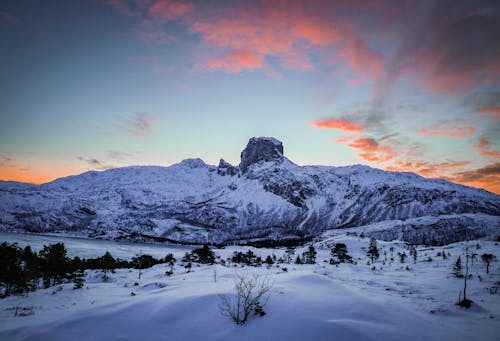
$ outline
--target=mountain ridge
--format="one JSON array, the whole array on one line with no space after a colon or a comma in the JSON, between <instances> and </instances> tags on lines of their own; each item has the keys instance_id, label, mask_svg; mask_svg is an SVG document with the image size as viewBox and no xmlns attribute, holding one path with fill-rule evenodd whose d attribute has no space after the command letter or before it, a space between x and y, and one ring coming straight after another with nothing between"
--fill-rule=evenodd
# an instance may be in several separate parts
<instances>
[{"instance_id":1,"label":"mountain ridge","mask_svg":"<svg viewBox=\"0 0 500 341\"><path fill-rule=\"evenodd\" d=\"M225 243L236 241L275 240L316 236L328 229L360 227L382 222L403 221L426 217L441 217L457 226L457 231L464 228L478 238L495 238L500 228L500 196L487 191L434 179L427 179L409 172L389 172L362 165L337 167L323 166L300 166L285 158L282 143L274 138L252 138L242 152L240 166L234 166L221 159L218 166L208 165L201 159L187 159L168 167L154 166L130 166L98 172L92 171L59 179L40 185L6 182L0 182L0 229L44 233L68 233L94 238L167 240L192 243ZM447 235L439 236L435 227L429 226L436 238L448 242L451 229L448 223L442 222ZM388 229L398 226L405 229L411 228L411 224L392 224ZM461 240L466 237L458 234L451 241ZM421 225L414 228L422 235ZM485 220L492 226L484 229Z\"/></svg>"}]
</instances>

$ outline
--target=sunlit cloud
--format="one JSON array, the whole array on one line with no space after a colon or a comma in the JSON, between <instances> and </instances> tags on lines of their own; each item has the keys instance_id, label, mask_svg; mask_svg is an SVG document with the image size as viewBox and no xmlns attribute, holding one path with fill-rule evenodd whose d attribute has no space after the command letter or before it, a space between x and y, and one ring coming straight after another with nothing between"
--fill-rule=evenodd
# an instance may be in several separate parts
<instances>
[{"instance_id":1,"label":"sunlit cloud","mask_svg":"<svg viewBox=\"0 0 500 341\"><path fill-rule=\"evenodd\" d=\"M228 53L223 56L217 57L208 61L207 66L210 69L214 70L218 69L222 69L228 72L235 73L241 72L242 70L249 69L261 68L263 65L263 55L257 55L249 51L239 50Z\"/></svg>"},{"instance_id":2,"label":"sunlit cloud","mask_svg":"<svg viewBox=\"0 0 500 341\"><path fill-rule=\"evenodd\" d=\"M349 132L363 132L363 128L358 124L345 119L328 118L323 120L316 120L309 123L312 127L324 129L332 129Z\"/></svg>"},{"instance_id":3,"label":"sunlit cloud","mask_svg":"<svg viewBox=\"0 0 500 341\"><path fill-rule=\"evenodd\" d=\"M432 136L441 136L461 138L466 138L472 136L476 130L474 126L468 125L469 126L457 125L461 122L451 121L444 121L432 126L420 129L416 132L421 135Z\"/></svg>"},{"instance_id":4,"label":"sunlit cloud","mask_svg":"<svg viewBox=\"0 0 500 341\"><path fill-rule=\"evenodd\" d=\"M194 6L193 4L181 2L166 0L155 1L157 2L150 6L149 11L150 14L161 17L162 19L169 20L173 20L181 17L185 15L193 10Z\"/></svg>"},{"instance_id":5,"label":"sunlit cloud","mask_svg":"<svg viewBox=\"0 0 500 341\"><path fill-rule=\"evenodd\" d=\"M496 159L500 159L500 149L494 149L490 141L485 137L480 137L477 143L473 144L473 147L478 151L479 155L487 157Z\"/></svg>"},{"instance_id":6,"label":"sunlit cloud","mask_svg":"<svg viewBox=\"0 0 500 341\"><path fill-rule=\"evenodd\" d=\"M492 163L482 167L471 170L459 172L455 173L450 180L459 183L475 187L484 188L492 192L496 193L500 193L500 163L496 162L497 163Z\"/></svg>"},{"instance_id":7,"label":"sunlit cloud","mask_svg":"<svg viewBox=\"0 0 500 341\"><path fill-rule=\"evenodd\" d=\"M384 163L396 157L398 153L390 144L390 138L385 139L383 138L378 140L374 138L363 136L357 136L355 135L351 136L347 135L335 140L335 142L344 144L358 151L358 155L361 159L378 164Z\"/></svg>"}]
</instances>

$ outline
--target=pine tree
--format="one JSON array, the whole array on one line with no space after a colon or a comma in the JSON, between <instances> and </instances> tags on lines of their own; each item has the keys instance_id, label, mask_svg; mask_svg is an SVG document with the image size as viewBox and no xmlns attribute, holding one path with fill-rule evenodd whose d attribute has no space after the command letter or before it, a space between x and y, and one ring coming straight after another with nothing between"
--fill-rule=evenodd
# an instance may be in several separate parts
<instances>
[{"instance_id":1,"label":"pine tree","mask_svg":"<svg viewBox=\"0 0 500 341\"><path fill-rule=\"evenodd\" d=\"M415 246L413 244L410 248L410 254L413 258L415 265L417 262L417 251Z\"/></svg>"},{"instance_id":2,"label":"pine tree","mask_svg":"<svg viewBox=\"0 0 500 341\"><path fill-rule=\"evenodd\" d=\"M116 261L113 257L109 252L107 250L103 257L100 258L100 262L102 271L104 273L103 280L106 281L108 280L108 272L113 271L116 267Z\"/></svg>"},{"instance_id":3,"label":"pine tree","mask_svg":"<svg viewBox=\"0 0 500 341\"><path fill-rule=\"evenodd\" d=\"M407 258L407 256L405 252L401 252L403 253L398 253L398 254L400 258L400 263L404 263L406 258Z\"/></svg>"},{"instance_id":4,"label":"pine tree","mask_svg":"<svg viewBox=\"0 0 500 341\"><path fill-rule=\"evenodd\" d=\"M459 256L453 267L453 269L452 274L458 278L463 278L464 274L463 276L462 270L461 257Z\"/></svg>"},{"instance_id":5,"label":"pine tree","mask_svg":"<svg viewBox=\"0 0 500 341\"><path fill-rule=\"evenodd\" d=\"M68 264L67 251L63 243L55 243L57 244L44 245L43 249L40 252L40 256L43 261L43 275L45 287L62 283L62 281L67 275L68 269L69 271Z\"/></svg>"},{"instance_id":6,"label":"pine tree","mask_svg":"<svg viewBox=\"0 0 500 341\"><path fill-rule=\"evenodd\" d=\"M347 253L347 249L346 244L342 243L337 243L331 251L331 253L330 264L343 263L352 263L352 257Z\"/></svg>"},{"instance_id":7,"label":"pine tree","mask_svg":"<svg viewBox=\"0 0 500 341\"><path fill-rule=\"evenodd\" d=\"M83 287L84 286L85 276L85 272L84 270L80 268L81 269L76 269L73 273L73 279L74 285L73 289L79 289Z\"/></svg>"},{"instance_id":8,"label":"pine tree","mask_svg":"<svg viewBox=\"0 0 500 341\"><path fill-rule=\"evenodd\" d=\"M486 264L486 273L489 274L489 267L491 262L494 258L494 255L492 254L486 254L486 253L482 255L481 256L482 261Z\"/></svg>"},{"instance_id":9,"label":"pine tree","mask_svg":"<svg viewBox=\"0 0 500 341\"><path fill-rule=\"evenodd\" d=\"M315 264L316 262L316 257L317 253L313 245L309 245L308 250L309 251L304 252L303 255L303 263L306 264Z\"/></svg>"},{"instance_id":10,"label":"pine tree","mask_svg":"<svg viewBox=\"0 0 500 341\"><path fill-rule=\"evenodd\" d=\"M374 260L379 258L379 251L377 247L377 243L376 239L372 237L370 240L369 248L367 252L367 256L370 258L372 263L374 262Z\"/></svg>"}]
</instances>

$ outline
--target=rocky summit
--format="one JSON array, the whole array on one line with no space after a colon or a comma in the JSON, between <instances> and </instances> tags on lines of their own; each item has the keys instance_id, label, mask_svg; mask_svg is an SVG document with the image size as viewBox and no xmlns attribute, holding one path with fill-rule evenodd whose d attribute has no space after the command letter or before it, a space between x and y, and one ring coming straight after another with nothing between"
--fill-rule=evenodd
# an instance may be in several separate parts
<instances>
[{"instance_id":1,"label":"rocky summit","mask_svg":"<svg viewBox=\"0 0 500 341\"><path fill-rule=\"evenodd\" d=\"M283 157L283 143L274 138L270 138L262 137L260 138L251 138L248 143L246 147L241 154L241 161L239 167L243 174L247 172L248 167L255 163L266 161L281 160Z\"/></svg>"},{"instance_id":2,"label":"rocky summit","mask_svg":"<svg viewBox=\"0 0 500 341\"><path fill-rule=\"evenodd\" d=\"M238 243L300 239L318 236L328 229L350 228L381 239L397 238L415 243L442 244L468 239L486 238L497 239L500 235L500 196L486 191L435 179L427 179L412 173L390 172L359 165L342 167L296 165L284 156L282 143L274 138L251 138L242 153L240 166L234 166L223 160L216 166L208 165L200 159L188 159L169 167L149 166L135 166L112 169L100 172L94 171L58 179L52 182L40 185L12 182L0 182L0 230L25 232L68 234L93 238L168 241L191 243Z\"/></svg>"}]
</instances>

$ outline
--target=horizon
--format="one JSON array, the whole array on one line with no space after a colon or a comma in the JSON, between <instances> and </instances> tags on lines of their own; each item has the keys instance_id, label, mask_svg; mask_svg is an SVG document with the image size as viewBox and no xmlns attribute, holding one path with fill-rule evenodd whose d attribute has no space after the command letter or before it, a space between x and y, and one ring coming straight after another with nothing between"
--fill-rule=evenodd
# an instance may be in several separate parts
<instances>
[{"instance_id":1,"label":"horizon","mask_svg":"<svg viewBox=\"0 0 500 341\"><path fill-rule=\"evenodd\" d=\"M330 1L220 2L154 0L90 0L74 3L59 1L5 1L0 6L0 40L3 50L0 60L3 66L0 88L0 180L42 184L65 176L135 165L154 165L167 167L188 158L199 158L215 166L221 158L237 166L241 152L251 136L272 136L283 142L286 157L298 165L346 166L360 164L383 170L411 172L432 179L440 179L500 194L500 4L494 1L412 2Z\"/></svg>"},{"instance_id":2,"label":"horizon","mask_svg":"<svg viewBox=\"0 0 500 341\"><path fill-rule=\"evenodd\" d=\"M84 171L80 173L74 174L69 174L43 183L23 182L19 183L25 183L37 185L41 185L50 183L54 181L68 177L75 177L85 174L89 172L105 172L110 170L133 167L157 167L168 168L175 165L179 164L186 160L200 160L205 163L206 166L211 167L218 167L218 163L208 163L201 158L194 157L190 158L183 159L168 165L144 164L135 164L127 165L104 169L98 170L100 169L95 170L93 169ZM300 167L309 167L307 166L316 167L331 167L335 168L344 167L350 167L361 166L388 172L401 173L409 173L406 171L397 171L385 170L381 168L359 163L355 164L340 166L328 166L316 164L308 165L297 164L292 160L286 156L286 149L284 149L283 157L289 161L295 164ZM444 180L439 178L430 178L424 177L425 179L430 180ZM239 167L241 162L234 164L230 163L232 166ZM0 180L0 181L11 182L20 182L13 180ZM485 189L471 186L473 188L489 191ZM265 137L261 136L260 138L268 138L277 139L272 137ZM421 176L418 174L413 172L408 172L410 173ZM454 184L462 185L463 184L456 183L450 182ZM497 195L499 193L488 191ZM227 161L221 158L220 161ZM258 137L253 137L250 139L257 138ZM280 142L282 141L276 139Z\"/></svg>"}]
</instances>

